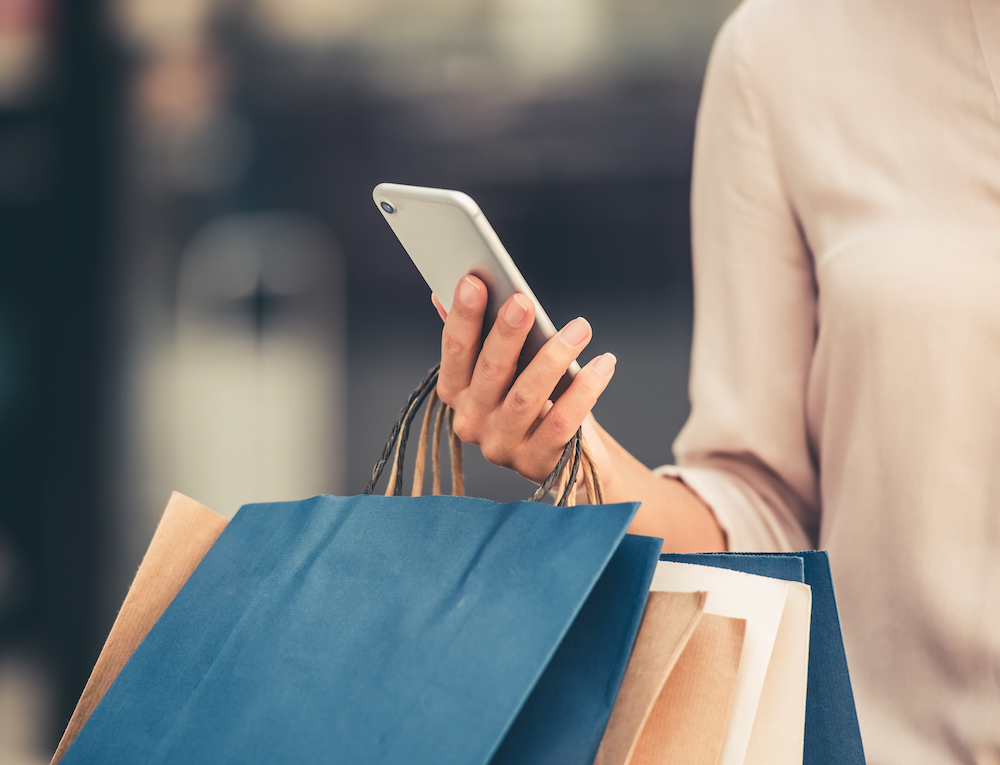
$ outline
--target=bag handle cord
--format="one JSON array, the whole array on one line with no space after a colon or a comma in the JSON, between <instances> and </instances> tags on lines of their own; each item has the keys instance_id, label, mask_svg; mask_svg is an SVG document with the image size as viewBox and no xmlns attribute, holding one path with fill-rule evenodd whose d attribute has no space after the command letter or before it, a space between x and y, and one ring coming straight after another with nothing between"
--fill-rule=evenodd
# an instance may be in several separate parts
<instances>
[{"instance_id":1,"label":"bag handle cord","mask_svg":"<svg viewBox=\"0 0 1000 765\"><path fill-rule=\"evenodd\" d=\"M403 492L403 465L410 428L420 406L427 400L427 406L419 438L411 496L419 496L422 490L428 443L431 443L432 471L432 494L441 494L440 465L440 442L446 420L451 464L452 495L464 496L464 479L462 467L462 442L454 432L454 410L439 399L436 388L440 367L438 363L429 370L418 386L412 391L392 428L380 458L374 467L364 494L373 494L378 481L395 448L385 496L401 496ZM588 502L592 504L602 504L604 500L599 473L582 432L580 427L566 445L554 469L529 498L533 501L540 501L553 489L559 506L572 506L576 504L576 484L581 471Z\"/></svg>"}]
</instances>

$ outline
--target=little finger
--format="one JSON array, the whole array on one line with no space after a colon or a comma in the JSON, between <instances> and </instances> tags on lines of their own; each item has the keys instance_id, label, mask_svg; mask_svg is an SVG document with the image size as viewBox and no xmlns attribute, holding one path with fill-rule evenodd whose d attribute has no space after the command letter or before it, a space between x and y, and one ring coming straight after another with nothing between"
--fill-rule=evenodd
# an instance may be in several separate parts
<instances>
[{"instance_id":1,"label":"little finger","mask_svg":"<svg viewBox=\"0 0 1000 765\"><path fill-rule=\"evenodd\" d=\"M567 390L553 405L540 422L530 438L534 448L544 452L565 445L584 421L609 383L614 374L617 358L611 353L606 353L595 358L578 373Z\"/></svg>"}]
</instances>

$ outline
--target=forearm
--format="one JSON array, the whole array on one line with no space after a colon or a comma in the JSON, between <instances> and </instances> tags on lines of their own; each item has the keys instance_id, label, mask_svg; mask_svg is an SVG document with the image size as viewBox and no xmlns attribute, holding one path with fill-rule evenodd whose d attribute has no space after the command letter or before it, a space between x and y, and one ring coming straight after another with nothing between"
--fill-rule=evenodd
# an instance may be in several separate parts
<instances>
[{"instance_id":1,"label":"forearm","mask_svg":"<svg viewBox=\"0 0 1000 765\"><path fill-rule=\"evenodd\" d=\"M679 480L656 475L610 436L593 418L589 418L587 430L598 438L607 452L606 475L602 475L605 502L640 501L641 505L629 529L629 533L664 538L664 551L685 552L725 551L726 545L725 536L708 506Z\"/></svg>"}]
</instances>

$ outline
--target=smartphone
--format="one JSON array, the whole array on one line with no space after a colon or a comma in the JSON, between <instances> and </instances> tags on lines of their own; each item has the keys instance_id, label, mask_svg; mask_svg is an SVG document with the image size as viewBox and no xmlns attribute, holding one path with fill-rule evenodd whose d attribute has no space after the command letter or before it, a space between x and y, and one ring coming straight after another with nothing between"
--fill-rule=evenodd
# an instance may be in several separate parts
<instances>
[{"instance_id":1,"label":"smartphone","mask_svg":"<svg viewBox=\"0 0 1000 765\"><path fill-rule=\"evenodd\" d=\"M483 280L489 293L483 332L485 337L495 320L500 307L515 293L522 293L532 301L535 311L534 325L529 332L519 362L518 372L524 368L546 341L557 331L479 207L471 197L460 191L386 183L381 183L373 190L373 198L378 208L425 280L446 310L450 310L455 289L462 278L470 273ZM580 368L574 361L553 393L553 400L562 393Z\"/></svg>"}]
</instances>

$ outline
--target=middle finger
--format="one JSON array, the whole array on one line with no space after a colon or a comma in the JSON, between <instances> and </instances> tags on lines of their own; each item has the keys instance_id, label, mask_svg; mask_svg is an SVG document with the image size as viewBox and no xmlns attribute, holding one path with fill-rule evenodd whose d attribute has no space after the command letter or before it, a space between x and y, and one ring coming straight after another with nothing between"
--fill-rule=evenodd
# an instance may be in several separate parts
<instances>
[{"instance_id":1,"label":"middle finger","mask_svg":"<svg viewBox=\"0 0 1000 765\"><path fill-rule=\"evenodd\" d=\"M508 299L501 308L494 324L483 343L473 374L469 392L470 397L483 410L494 410L503 400L516 374L518 360L526 338L534 320L534 306L528 298L521 294L515 294Z\"/></svg>"},{"instance_id":2,"label":"middle finger","mask_svg":"<svg viewBox=\"0 0 1000 765\"><path fill-rule=\"evenodd\" d=\"M581 317L570 322L554 337L550 338L513 384L505 400L500 425L505 431L520 432L529 429L541 413L553 391L567 369L591 340L592 330L587 320Z\"/></svg>"}]
</instances>

